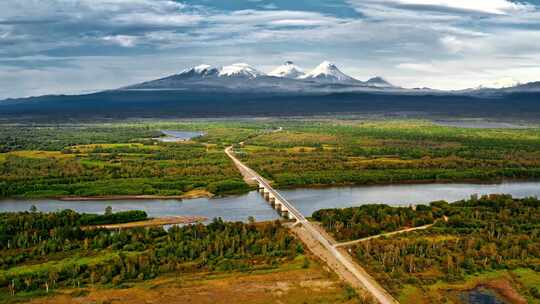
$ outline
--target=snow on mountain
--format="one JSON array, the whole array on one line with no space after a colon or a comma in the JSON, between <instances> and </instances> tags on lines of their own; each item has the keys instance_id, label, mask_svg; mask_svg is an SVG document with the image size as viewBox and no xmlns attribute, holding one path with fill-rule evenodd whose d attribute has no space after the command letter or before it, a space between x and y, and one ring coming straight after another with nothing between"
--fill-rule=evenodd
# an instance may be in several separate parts
<instances>
[{"instance_id":1,"label":"snow on mountain","mask_svg":"<svg viewBox=\"0 0 540 304\"><path fill-rule=\"evenodd\" d=\"M183 70L179 75L180 76L199 76L203 77L207 76L216 75L218 71L218 69L206 64L202 64L197 66Z\"/></svg>"},{"instance_id":2,"label":"snow on mountain","mask_svg":"<svg viewBox=\"0 0 540 304\"><path fill-rule=\"evenodd\" d=\"M304 71L293 63L292 61L286 61L284 64L278 67L269 73L268 76L271 76L283 78L288 78L295 79L305 75Z\"/></svg>"},{"instance_id":3,"label":"snow on mountain","mask_svg":"<svg viewBox=\"0 0 540 304\"><path fill-rule=\"evenodd\" d=\"M283 92L319 91L330 92L396 88L381 77L375 77L366 82L360 81L343 73L332 63L325 61L307 74L292 62L288 61L272 71L268 75L245 63L237 63L221 67L215 67L207 64L203 64L188 68L177 74L125 87L120 89L133 90L207 90Z\"/></svg>"},{"instance_id":4,"label":"snow on mountain","mask_svg":"<svg viewBox=\"0 0 540 304\"><path fill-rule=\"evenodd\" d=\"M244 63L237 63L227 66L223 66L219 71L218 76L223 77L236 77L255 78L266 75L265 74L257 70L253 67L248 64Z\"/></svg>"},{"instance_id":5,"label":"snow on mountain","mask_svg":"<svg viewBox=\"0 0 540 304\"><path fill-rule=\"evenodd\" d=\"M341 82L349 83L360 82L352 77L345 74L338 69L336 65L328 61L321 62L321 64L311 71L303 76L299 77L299 79L312 80L323 82L338 83L343 83Z\"/></svg>"}]
</instances>

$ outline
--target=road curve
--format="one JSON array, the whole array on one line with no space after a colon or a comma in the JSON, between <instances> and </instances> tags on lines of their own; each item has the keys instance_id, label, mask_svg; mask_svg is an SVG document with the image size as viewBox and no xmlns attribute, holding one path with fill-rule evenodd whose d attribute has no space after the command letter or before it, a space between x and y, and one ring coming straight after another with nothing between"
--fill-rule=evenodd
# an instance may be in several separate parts
<instances>
[{"instance_id":1,"label":"road curve","mask_svg":"<svg viewBox=\"0 0 540 304\"><path fill-rule=\"evenodd\" d=\"M345 255L337 248L322 234L289 202L279 194L276 190L272 188L266 180L255 171L248 167L235 157L233 150L233 146L225 148L226 155L233 161L244 177L244 179L250 180L254 180L261 183L286 205L300 224L302 229L295 229L295 233L304 233L304 236L300 235L301 240L312 239L317 241L326 252L322 255L333 257L333 261L326 260L328 266L339 274L340 268L344 268L358 282L349 282L356 286L361 286L371 294L379 303L386 304L395 304L400 303L394 298L367 273L361 266L356 263L345 252ZM313 247L318 247L304 241L311 251L321 250ZM346 278L352 277L349 275L340 275L341 277ZM333 262L341 264L340 266L334 264Z\"/></svg>"}]
</instances>

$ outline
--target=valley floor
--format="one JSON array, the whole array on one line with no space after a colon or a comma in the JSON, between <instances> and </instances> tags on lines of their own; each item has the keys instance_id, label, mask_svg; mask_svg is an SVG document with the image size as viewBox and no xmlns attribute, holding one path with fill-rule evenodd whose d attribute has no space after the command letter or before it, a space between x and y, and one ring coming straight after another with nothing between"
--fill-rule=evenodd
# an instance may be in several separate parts
<instances>
[{"instance_id":1,"label":"valley floor","mask_svg":"<svg viewBox=\"0 0 540 304\"><path fill-rule=\"evenodd\" d=\"M145 121L52 125L0 125L0 198L136 198L141 197L164 198L183 198L244 193L251 189L223 152L224 148L233 144L240 159L279 188L322 186L447 182L495 182L505 180L540 179L540 129L533 127L515 129L493 128L480 129L439 125L427 120L313 118L309 119L293 119L167 121ZM203 131L205 135L190 141L175 143L164 143L155 140L163 129L176 130Z\"/></svg>"}]
</instances>

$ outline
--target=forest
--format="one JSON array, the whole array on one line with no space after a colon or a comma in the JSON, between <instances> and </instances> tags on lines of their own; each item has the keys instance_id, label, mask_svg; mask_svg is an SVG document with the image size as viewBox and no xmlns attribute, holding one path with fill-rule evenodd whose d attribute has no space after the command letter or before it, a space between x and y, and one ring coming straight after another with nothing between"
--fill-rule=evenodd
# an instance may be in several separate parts
<instances>
[{"instance_id":1,"label":"forest","mask_svg":"<svg viewBox=\"0 0 540 304\"><path fill-rule=\"evenodd\" d=\"M364 205L359 207L346 208L342 209L325 209L319 210L313 213L312 218L321 223L324 229L332 234L337 241L346 241L353 240L380 234L433 223L439 211L423 205L419 205L414 209L410 207L391 207L387 205Z\"/></svg>"},{"instance_id":2,"label":"forest","mask_svg":"<svg viewBox=\"0 0 540 304\"><path fill-rule=\"evenodd\" d=\"M521 293L531 302L540 300L538 281L540 277L540 200L533 198L516 199L508 195L488 195L480 197L474 196L470 199L449 204L445 202L433 202L428 208L432 208L435 213L442 213L448 217L447 221L438 221L431 228L385 238L373 239L354 245L351 249L353 256L381 283L398 298L413 289L433 302L443 301L446 296L441 296L429 298L431 289L444 284L456 284L466 282L476 276L510 273L509 277L519 282L515 284ZM380 226L393 225L394 218L383 218ZM517 273L526 273L529 278L519 281ZM352 222L364 222L354 218Z\"/></svg>"},{"instance_id":3,"label":"forest","mask_svg":"<svg viewBox=\"0 0 540 304\"><path fill-rule=\"evenodd\" d=\"M222 151L229 145L235 145L235 151L244 162L280 188L310 186L357 185L430 182L495 182L514 179L532 179L540 177L540 130L536 127L513 129L476 129L441 126L427 120L369 119L263 119L164 121L138 121L70 124L0 124L0 197L38 198L43 197L130 195L144 195L189 197L193 193L210 196L244 193L250 190L235 167ZM162 136L160 130L202 131L206 135L189 141L174 143L158 142L154 138Z\"/></svg>"},{"instance_id":4,"label":"forest","mask_svg":"<svg viewBox=\"0 0 540 304\"><path fill-rule=\"evenodd\" d=\"M248 271L256 269L271 269L283 262L304 254L304 247L278 222L248 224L239 222L233 223L225 223L220 219L216 219L208 225L192 225L180 227L176 226L166 230L162 228L131 228L112 232L100 228L86 229L87 216L68 210L51 213L43 213L35 211L0 214L0 299L7 299L20 293L35 291L46 293L58 288L81 288L87 286L119 286L126 282L141 281L169 272L184 273L223 271ZM101 217L100 223L112 223L119 217L135 219L142 213L135 213L113 216L109 215L110 222Z\"/></svg>"},{"instance_id":5,"label":"forest","mask_svg":"<svg viewBox=\"0 0 540 304\"><path fill-rule=\"evenodd\" d=\"M0 159L0 197L23 197L27 198L48 197L124 195L142 195L181 196L194 190L206 191L210 195L221 195L246 192L250 189L243 181L240 174L223 152L225 146L257 133L257 129L243 128L230 122L225 129L220 123L181 123L154 122L150 123L122 123L78 125L16 126L0 127ZM178 143L163 143L152 139L160 136L163 129L197 130L199 128L208 132L204 138Z\"/></svg>"},{"instance_id":6,"label":"forest","mask_svg":"<svg viewBox=\"0 0 540 304\"><path fill-rule=\"evenodd\" d=\"M291 187L321 185L383 184L419 182L494 182L510 179L531 179L540 177L540 130L536 127L520 129L482 129L441 126L428 121L386 119L388 120L348 120L294 121L282 124L284 132L265 134L250 139L245 142L241 156L249 166L269 179L274 181L278 187Z\"/></svg>"}]
</instances>

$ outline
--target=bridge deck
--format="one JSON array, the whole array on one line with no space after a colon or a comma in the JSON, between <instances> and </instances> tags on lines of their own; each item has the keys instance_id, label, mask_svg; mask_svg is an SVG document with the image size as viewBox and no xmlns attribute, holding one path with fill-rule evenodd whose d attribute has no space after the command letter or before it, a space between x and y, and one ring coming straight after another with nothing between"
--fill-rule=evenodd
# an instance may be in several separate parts
<instances>
[{"instance_id":1,"label":"bridge deck","mask_svg":"<svg viewBox=\"0 0 540 304\"><path fill-rule=\"evenodd\" d=\"M274 189L263 179L259 177L256 177L255 180L274 197L290 212L297 221L302 222L306 222L307 220L295 207L282 196L279 192Z\"/></svg>"}]
</instances>

